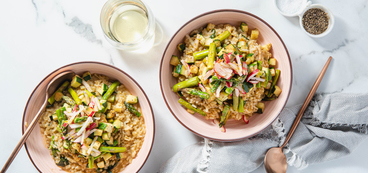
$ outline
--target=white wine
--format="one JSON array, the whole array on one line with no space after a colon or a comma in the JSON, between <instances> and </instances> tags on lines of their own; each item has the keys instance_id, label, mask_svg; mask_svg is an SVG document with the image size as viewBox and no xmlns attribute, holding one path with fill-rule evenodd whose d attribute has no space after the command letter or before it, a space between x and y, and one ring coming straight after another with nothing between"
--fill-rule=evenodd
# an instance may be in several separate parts
<instances>
[{"instance_id":1,"label":"white wine","mask_svg":"<svg viewBox=\"0 0 368 173\"><path fill-rule=\"evenodd\" d=\"M116 40L122 43L126 43L133 42L137 41L142 38L146 31L147 26L148 24L148 20L147 16L144 11L140 8L136 6L132 5L127 5L123 8L121 8L114 12L111 17L110 22L110 27L112 35Z\"/></svg>"},{"instance_id":2,"label":"white wine","mask_svg":"<svg viewBox=\"0 0 368 173\"><path fill-rule=\"evenodd\" d=\"M156 27L155 19L152 13L148 7L140 0L108 0L102 9L100 18L101 26L104 32L104 35L108 42L118 49L143 53L151 49L155 44L156 39L155 35Z\"/></svg>"}]
</instances>

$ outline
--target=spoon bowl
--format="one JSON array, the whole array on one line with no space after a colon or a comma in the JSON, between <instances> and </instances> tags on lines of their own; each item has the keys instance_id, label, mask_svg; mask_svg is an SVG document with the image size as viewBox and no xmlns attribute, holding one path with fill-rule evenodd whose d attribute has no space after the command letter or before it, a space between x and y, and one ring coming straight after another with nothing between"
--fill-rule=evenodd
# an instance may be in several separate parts
<instances>
[{"instance_id":1,"label":"spoon bowl","mask_svg":"<svg viewBox=\"0 0 368 173\"><path fill-rule=\"evenodd\" d=\"M283 152L281 147L278 147L269 149L266 154L264 162L267 173L285 173L287 169L287 163L285 154Z\"/></svg>"},{"instance_id":2,"label":"spoon bowl","mask_svg":"<svg viewBox=\"0 0 368 173\"><path fill-rule=\"evenodd\" d=\"M70 71L64 71L55 76L49 83L47 86L46 91L46 97L44 102L36 115L18 143L8 159L0 172L2 173L6 171L18 153L36 125L42 114L48 102L48 98L54 93L59 85L64 81L68 79L70 80L74 75L74 72Z\"/></svg>"}]
</instances>

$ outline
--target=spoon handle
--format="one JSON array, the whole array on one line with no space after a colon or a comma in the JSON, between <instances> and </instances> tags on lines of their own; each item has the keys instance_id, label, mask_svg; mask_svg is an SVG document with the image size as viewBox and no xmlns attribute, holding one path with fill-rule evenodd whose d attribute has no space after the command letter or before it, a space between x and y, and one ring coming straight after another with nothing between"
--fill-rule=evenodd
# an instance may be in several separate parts
<instances>
[{"instance_id":1,"label":"spoon handle","mask_svg":"<svg viewBox=\"0 0 368 173\"><path fill-rule=\"evenodd\" d=\"M8 168L11 164L14 159L17 155L20 150L25 142L28 138L34 128L38 122L39 118L40 120L41 115L45 108L47 103L47 98L45 102L42 106L42 107L34 118L24 134L18 143L8 159L4 165L0 173L5 173Z\"/></svg>"},{"instance_id":2,"label":"spoon handle","mask_svg":"<svg viewBox=\"0 0 368 173\"><path fill-rule=\"evenodd\" d=\"M316 80L309 93L299 112L296 117L292 126L288 133L288 134L281 148L285 147L285 146L288 142L293 134L299 123L303 115L305 110L308 106L311 100L317 89L323 78L325 73L327 70L330 63L332 59L332 57L330 56L323 68Z\"/></svg>"}]
</instances>

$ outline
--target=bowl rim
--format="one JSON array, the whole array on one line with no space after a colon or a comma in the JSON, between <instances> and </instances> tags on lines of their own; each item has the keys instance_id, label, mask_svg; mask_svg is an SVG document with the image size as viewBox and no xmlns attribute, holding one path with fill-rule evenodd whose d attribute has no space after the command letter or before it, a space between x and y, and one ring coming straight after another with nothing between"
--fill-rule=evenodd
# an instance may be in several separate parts
<instances>
[{"instance_id":1,"label":"bowl rim","mask_svg":"<svg viewBox=\"0 0 368 173\"><path fill-rule=\"evenodd\" d=\"M83 64L87 63L98 64L110 67L115 69L119 71L125 75L133 81L139 88L141 90L148 101L148 104L150 108L152 116L153 122L153 132L152 143L150 147L150 149L143 163L137 171L138 172L139 172L146 162L151 153L153 147L155 136L155 121L154 114L151 103L147 95L143 89L138 83L137 81L124 71L119 68L112 65L101 62L95 61L79 61L81 62L76 62L72 63L62 66L51 72L41 80L37 86L34 89L29 97L27 101L23 112L22 121L22 136L25 132L24 126L25 118L25 114L27 109L29 105L30 100L34 94L34 93L39 87L49 76L62 69L66 67L78 64ZM28 156L35 168L41 173L43 172L37 167L37 166L34 162L28 150L27 143L25 141L24 145Z\"/></svg>"},{"instance_id":2,"label":"bowl rim","mask_svg":"<svg viewBox=\"0 0 368 173\"><path fill-rule=\"evenodd\" d=\"M265 129L273 123L279 116L282 111L285 107L290 95L292 87L293 78L293 74L292 65L289 53L287 48L285 44L280 36L269 24L259 17L252 13L245 11L233 9L218 9L220 10L215 10L203 13L191 19L180 27L171 38L169 42L168 42L161 59L159 73L160 87L162 95L166 105L172 114L180 124L181 124L187 129L198 136L212 140L222 142L234 142L249 138L259 133ZM291 78L290 76L290 86L285 102L280 111L269 124L261 129L257 132L249 136L240 137L240 138L227 139L223 139L213 138L197 132L193 130L187 126L176 116L166 100L165 94L163 90L162 77L162 70L164 59L165 56L169 46L178 33L186 26L190 23L197 19L202 17L208 15L215 13L219 13L220 12L229 12L242 13L253 17L257 19L263 23L268 27L274 32L281 42L287 54L290 63L289 64Z\"/></svg>"}]
</instances>

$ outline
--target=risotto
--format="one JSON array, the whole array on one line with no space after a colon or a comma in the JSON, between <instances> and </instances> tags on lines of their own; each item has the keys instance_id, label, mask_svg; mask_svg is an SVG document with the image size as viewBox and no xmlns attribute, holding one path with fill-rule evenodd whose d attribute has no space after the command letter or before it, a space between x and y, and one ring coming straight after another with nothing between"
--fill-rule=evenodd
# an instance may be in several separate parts
<instances>
[{"instance_id":1,"label":"risotto","mask_svg":"<svg viewBox=\"0 0 368 173\"><path fill-rule=\"evenodd\" d=\"M198 113L202 115L207 119L212 120L225 132L225 125L228 119L243 120L248 123L248 118L255 113L263 113L265 106L262 101L273 100L277 98L281 93L281 89L276 84L280 73L280 69L276 69L277 61L270 52L272 44L260 45L257 41L260 32L256 29L250 30L247 24L243 23L238 27L227 24L222 24L216 25L209 23L206 27L202 27L193 31L185 37L184 42L178 45L178 49L182 54L179 56L173 55L170 62L173 67L172 75L178 79L178 83L173 86L173 91L180 95L179 103L183 105L190 114Z\"/></svg>"},{"instance_id":2,"label":"risotto","mask_svg":"<svg viewBox=\"0 0 368 173\"><path fill-rule=\"evenodd\" d=\"M122 170L133 161L143 144L146 131L144 119L141 113L137 97L133 95L118 81L110 81L108 77L102 75L85 72L82 77L75 75L71 82L65 81L52 96L48 100L50 104L46 109L40 121L41 133L45 136L46 145L56 164L65 171L72 172L99 172L103 173L118 172Z\"/></svg>"}]
</instances>

